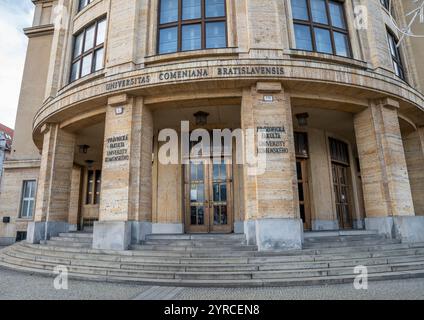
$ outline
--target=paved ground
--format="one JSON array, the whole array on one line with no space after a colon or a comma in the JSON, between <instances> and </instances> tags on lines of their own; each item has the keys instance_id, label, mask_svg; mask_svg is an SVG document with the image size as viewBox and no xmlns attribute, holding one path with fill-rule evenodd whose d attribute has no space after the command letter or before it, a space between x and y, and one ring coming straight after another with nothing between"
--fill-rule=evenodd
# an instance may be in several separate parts
<instances>
[{"instance_id":1,"label":"paved ground","mask_svg":"<svg viewBox=\"0 0 424 320\"><path fill-rule=\"evenodd\" d=\"M418 279L378 282L370 282L368 291L356 291L351 284L324 286L303 287L242 289L198 288L167 288L135 285L69 280L69 290L55 290L53 284L53 278L16 272L0 268L0 300L34 300L39 299L70 300L81 299L85 300L100 299L132 299L147 300L151 299L166 300L246 300L258 299L269 300L287 300L306 299L310 300L327 299L335 300L340 299L356 300L367 299L393 299L424 300L424 279Z\"/></svg>"},{"instance_id":2,"label":"paved ground","mask_svg":"<svg viewBox=\"0 0 424 320\"><path fill-rule=\"evenodd\" d=\"M55 290L53 283L53 278L46 277L24 273L20 273L0 268L0 300L77 300L114 299L112 300L132 299L143 291L148 289L148 287L136 286L84 281L79 281L69 280L68 285L68 290Z\"/></svg>"}]
</instances>

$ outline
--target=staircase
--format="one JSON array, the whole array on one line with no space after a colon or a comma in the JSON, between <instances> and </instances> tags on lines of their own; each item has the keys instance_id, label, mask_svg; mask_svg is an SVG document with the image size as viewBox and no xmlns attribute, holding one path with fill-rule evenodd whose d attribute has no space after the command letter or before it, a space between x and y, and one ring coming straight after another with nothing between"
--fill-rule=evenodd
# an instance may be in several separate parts
<instances>
[{"instance_id":1,"label":"staircase","mask_svg":"<svg viewBox=\"0 0 424 320\"><path fill-rule=\"evenodd\" d=\"M151 235L139 245L133 245L131 251L121 252L91 249L92 234L66 233L50 240L46 244L34 245L23 242L4 249L0 251L0 266L27 272L53 275L53 269L58 265L67 265L70 278L136 283L150 285L220 287L235 287L286 286L343 283L353 283L355 266L363 265L368 267L369 281L420 277L424 277L424 243L410 244L401 243L397 240L390 240L370 231L358 232L329 232L305 233L305 249L287 252L258 252L256 246L247 245L244 235Z\"/></svg>"},{"instance_id":2,"label":"staircase","mask_svg":"<svg viewBox=\"0 0 424 320\"><path fill-rule=\"evenodd\" d=\"M92 248L93 234L88 232L73 232L71 233L60 233L58 237L53 237L47 241L42 241L41 244L53 247L57 247L80 248Z\"/></svg>"}]
</instances>

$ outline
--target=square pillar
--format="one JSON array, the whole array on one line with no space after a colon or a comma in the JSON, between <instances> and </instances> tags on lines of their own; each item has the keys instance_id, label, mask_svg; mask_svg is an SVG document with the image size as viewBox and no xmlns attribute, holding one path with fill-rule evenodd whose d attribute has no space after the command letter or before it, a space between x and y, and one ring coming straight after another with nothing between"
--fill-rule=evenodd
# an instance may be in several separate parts
<instances>
[{"instance_id":1,"label":"square pillar","mask_svg":"<svg viewBox=\"0 0 424 320\"><path fill-rule=\"evenodd\" d=\"M420 127L415 131L410 133L405 137L403 137L404 141L405 153L409 176L413 200L415 211L416 216L424 216L424 146L424 127Z\"/></svg>"},{"instance_id":2,"label":"square pillar","mask_svg":"<svg viewBox=\"0 0 424 320\"><path fill-rule=\"evenodd\" d=\"M245 132L253 129L256 137L255 141L246 140L245 151L254 150L263 165L257 174L252 174L252 168L255 164L245 163L243 173L243 182L245 206L245 233L250 244L255 241L260 251L301 249L303 240L303 226L299 211L295 153L290 96L285 92L280 83L265 83L259 82L255 87L244 91L242 105L242 128ZM272 101L264 99L265 95L272 96Z\"/></svg>"},{"instance_id":3,"label":"square pillar","mask_svg":"<svg viewBox=\"0 0 424 320\"><path fill-rule=\"evenodd\" d=\"M399 125L398 114L399 105L395 100L387 99L372 101L369 108L355 115L354 120L356 137L361 169L366 217L365 221L367 229L373 229L391 238L399 238L406 242L424 241L424 221L415 217L414 209L404 149Z\"/></svg>"},{"instance_id":4,"label":"square pillar","mask_svg":"<svg viewBox=\"0 0 424 320\"><path fill-rule=\"evenodd\" d=\"M151 173L152 119L151 112L145 107L142 98L135 98L124 95L109 98L106 116L102 176L102 194L100 202L100 220L94 224L93 248L98 249L121 250L127 250L132 242L137 242L147 234L151 232Z\"/></svg>"},{"instance_id":5,"label":"square pillar","mask_svg":"<svg viewBox=\"0 0 424 320\"><path fill-rule=\"evenodd\" d=\"M81 183L82 169L78 166L74 166L72 172L71 185L70 198L68 214L69 231L75 232L78 231L79 218L80 208L81 208L80 203L80 191Z\"/></svg>"},{"instance_id":6,"label":"square pillar","mask_svg":"<svg viewBox=\"0 0 424 320\"><path fill-rule=\"evenodd\" d=\"M34 221L28 224L27 239L28 243L38 243L42 240L47 240L53 236L57 236L60 232L69 232L68 216L71 191L72 171L73 167L75 143L75 136L61 129L58 124L47 124L42 129L44 137L38 186Z\"/></svg>"}]
</instances>

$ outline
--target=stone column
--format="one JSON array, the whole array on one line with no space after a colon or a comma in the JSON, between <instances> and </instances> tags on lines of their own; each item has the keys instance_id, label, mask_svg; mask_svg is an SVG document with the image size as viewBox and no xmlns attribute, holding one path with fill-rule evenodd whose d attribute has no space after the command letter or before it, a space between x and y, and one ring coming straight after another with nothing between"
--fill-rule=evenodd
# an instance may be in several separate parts
<instances>
[{"instance_id":1,"label":"stone column","mask_svg":"<svg viewBox=\"0 0 424 320\"><path fill-rule=\"evenodd\" d=\"M261 156L265 156L266 160L262 159L264 167L259 166L259 171L256 175L252 175L252 165L245 164L243 172L244 183L245 215L245 233L250 244L254 238L260 250L301 249L303 239L303 224L300 218L298 200L297 182L294 143L291 107L289 94L285 93L280 83L264 83L260 82L254 87L244 91L242 106L242 127L245 131L253 128L256 136L259 129L263 130L261 135L266 135L267 139L261 141L258 136L253 149ZM272 101L265 101L264 95L272 96ZM246 151L250 148L246 139Z\"/></svg>"},{"instance_id":2,"label":"stone column","mask_svg":"<svg viewBox=\"0 0 424 320\"><path fill-rule=\"evenodd\" d=\"M133 98L123 94L109 99L106 116L103 163L102 172L102 192L100 204L100 219L94 226L93 247L97 249L127 250L131 242L137 242L142 239L146 233L151 233L151 174L152 117L149 110L144 106L142 98Z\"/></svg>"},{"instance_id":3,"label":"stone column","mask_svg":"<svg viewBox=\"0 0 424 320\"><path fill-rule=\"evenodd\" d=\"M131 188L130 199L130 218L132 226L132 243L137 243L145 239L146 235L152 233L152 188L153 172L152 163L153 141L153 116L151 111L144 105L144 101L142 97L136 97L135 102L132 125L132 140L130 165L131 169L130 184Z\"/></svg>"},{"instance_id":4,"label":"stone column","mask_svg":"<svg viewBox=\"0 0 424 320\"><path fill-rule=\"evenodd\" d=\"M416 216L424 216L424 127L419 127L417 130L407 135L404 139L404 143L406 159L408 170L415 212Z\"/></svg>"},{"instance_id":5,"label":"stone column","mask_svg":"<svg viewBox=\"0 0 424 320\"><path fill-rule=\"evenodd\" d=\"M398 117L399 103L389 98L370 102L370 107L354 116L354 120L356 137L361 169L366 216L365 223L367 229L376 230L388 237L401 239L407 242L424 241L424 221L415 217L410 185Z\"/></svg>"},{"instance_id":6,"label":"stone column","mask_svg":"<svg viewBox=\"0 0 424 320\"><path fill-rule=\"evenodd\" d=\"M41 129L44 136L41 165L38 184L35 214L34 221L28 224L27 240L30 243L38 243L42 240L48 240L51 236L56 236L60 233L69 231L68 217L71 189L72 170L74 158L75 140L75 136L60 129L59 124L47 124Z\"/></svg>"}]
</instances>

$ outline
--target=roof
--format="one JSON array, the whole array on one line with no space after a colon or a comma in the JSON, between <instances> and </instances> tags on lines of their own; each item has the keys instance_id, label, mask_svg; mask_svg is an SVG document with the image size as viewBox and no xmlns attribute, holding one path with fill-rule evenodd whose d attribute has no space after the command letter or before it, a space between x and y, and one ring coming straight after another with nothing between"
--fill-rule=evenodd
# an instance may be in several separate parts
<instances>
[{"instance_id":1,"label":"roof","mask_svg":"<svg viewBox=\"0 0 424 320\"><path fill-rule=\"evenodd\" d=\"M13 138L14 134L14 130L0 123L0 132L3 137L3 134L6 139L6 148L9 149L11 148Z\"/></svg>"}]
</instances>

